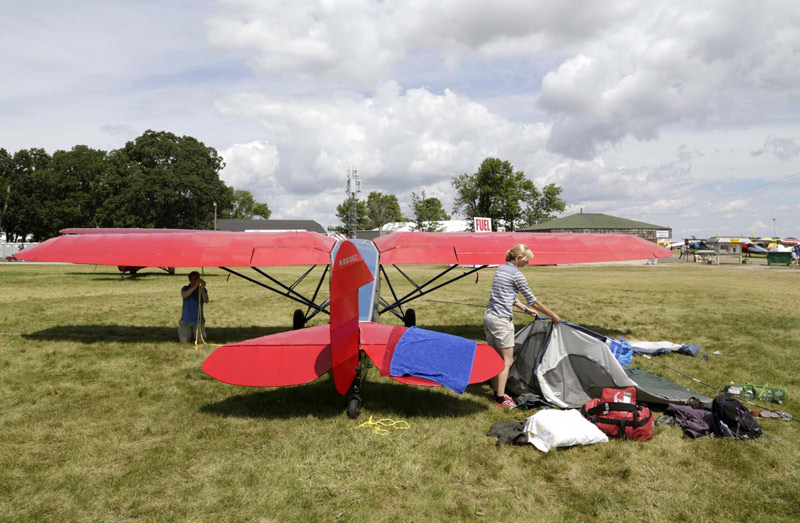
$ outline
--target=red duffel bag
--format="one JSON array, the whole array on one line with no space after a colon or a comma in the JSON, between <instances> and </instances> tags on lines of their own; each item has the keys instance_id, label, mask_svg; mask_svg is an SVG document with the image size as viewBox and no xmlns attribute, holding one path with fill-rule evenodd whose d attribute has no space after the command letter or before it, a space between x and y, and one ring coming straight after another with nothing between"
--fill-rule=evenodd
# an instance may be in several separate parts
<instances>
[{"instance_id":1,"label":"red duffel bag","mask_svg":"<svg viewBox=\"0 0 800 523\"><path fill-rule=\"evenodd\" d=\"M654 432L654 422L649 408L636 404L636 390L633 386L622 389L604 388L601 393L601 397L589 401L581 408L581 412L584 417L595 424L600 430L610 437L647 441L653 438Z\"/></svg>"}]
</instances>

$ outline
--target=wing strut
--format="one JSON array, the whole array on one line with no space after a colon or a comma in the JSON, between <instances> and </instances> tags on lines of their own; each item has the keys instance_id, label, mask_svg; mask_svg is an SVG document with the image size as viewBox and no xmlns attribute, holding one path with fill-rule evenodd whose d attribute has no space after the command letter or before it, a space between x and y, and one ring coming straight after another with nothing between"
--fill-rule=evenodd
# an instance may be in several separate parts
<instances>
[{"instance_id":1,"label":"wing strut","mask_svg":"<svg viewBox=\"0 0 800 523\"><path fill-rule=\"evenodd\" d=\"M318 305L311 300L295 291L293 287L308 274L310 270L301 276L299 280L289 287L263 272L254 267L252 268L271 280L287 291L285 292L226 267L219 268L262 287L307 306L311 309L318 311L314 314L321 312L328 314L330 313L324 308L327 304L327 302ZM316 296L322 281L327 273L328 268L327 265L314 296Z\"/></svg>"},{"instance_id":2,"label":"wing strut","mask_svg":"<svg viewBox=\"0 0 800 523\"><path fill-rule=\"evenodd\" d=\"M306 322L312 318L325 308L328 304L330 300L326 299L319 307L315 307L309 306L305 314L305 320ZM321 287L325 277L330 267L329 265L326 265L325 269L318 283L314 293L310 301L314 303ZM314 312L308 315L313 308Z\"/></svg>"},{"instance_id":3,"label":"wing strut","mask_svg":"<svg viewBox=\"0 0 800 523\"><path fill-rule=\"evenodd\" d=\"M442 287L472 274L488 266L484 265L478 266L466 272L434 287L426 290L423 289L452 270L459 266L453 265L426 282L420 285L418 285L414 282L398 267L395 265L393 266L416 288L398 300L393 289L392 292L395 298L395 303L387 305L378 313L391 312L397 316L396 308L400 308L407 303L434 291ZM384 277L391 290L392 288L387 273L383 271ZM385 303L385 300L381 300Z\"/></svg>"}]
</instances>

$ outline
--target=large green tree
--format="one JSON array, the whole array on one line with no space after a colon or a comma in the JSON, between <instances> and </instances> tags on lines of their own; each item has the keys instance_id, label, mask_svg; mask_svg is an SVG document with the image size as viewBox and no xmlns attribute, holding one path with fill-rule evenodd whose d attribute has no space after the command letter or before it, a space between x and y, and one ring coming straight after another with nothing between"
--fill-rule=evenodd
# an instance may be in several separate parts
<instances>
[{"instance_id":1,"label":"large green tree","mask_svg":"<svg viewBox=\"0 0 800 523\"><path fill-rule=\"evenodd\" d=\"M525 226L552 219L556 213L564 210L566 204L559 196L563 189L553 184L548 184L541 192L531 180L527 179L523 171L515 171L510 163L496 158L486 158L476 173L462 175L452 180L452 184L457 193L454 205L454 211L463 214L472 228L473 217L488 217L492 219L493 230L500 227L513 231Z\"/></svg>"},{"instance_id":2,"label":"large green tree","mask_svg":"<svg viewBox=\"0 0 800 523\"><path fill-rule=\"evenodd\" d=\"M10 198L11 188L11 174L13 167L13 158L4 148L0 148L0 232L4 232L3 223L8 207L8 202Z\"/></svg>"},{"instance_id":3,"label":"large green tree","mask_svg":"<svg viewBox=\"0 0 800 523\"><path fill-rule=\"evenodd\" d=\"M412 220L413 224L412 229L416 231L435 232L442 232L445 228L441 221L449 220L450 216L445 211L439 199L434 197L426 197L425 190L419 195L413 192L411 193L411 202Z\"/></svg>"},{"instance_id":4,"label":"large green tree","mask_svg":"<svg viewBox=\"0 0 800 523\"><path fill-rule=\"evenodd\" d=\"M260 219L268 219L271 214L271 211L266 203L262 203L256 202L252 194L248 190L231 189L233 193L231 200L231 208L220 212L220 217L234 219L250 219L257 217Z\"/></svg>"},{"instance_id":5,"label":"large green tree","mask_svg":"<svg viewBox=\"0 0 800 523\"><path fill-rule=\"evenodd\" d=\"M49 169L51 158L43 148L33 148L18 151L11 157L7 155L3 163L5 192L3 206L5 210L3 217L3 228L7 235L9 241L23 241L30 235L34 241L40 241L52 236L46 209L47 185L49 178Z\"/></svg>"},{"instance_id":6,"label":"large green tree","mask_svg":"<svg viewBox=\"0 0 800 523\"><path fill-rule=\"evenodd\" d=\"M225 165L216 150L189 136L178 137L174 133L149 131L129 143L110 157L111 170L108 183L113 193L105 200L101 211L104 221L118 227L177 228L198 229L212 227L215 201L219 212L231 210L233 194L219 178L219 172Z\"/></svg>"},{"instance_id":7,"label":"large green tree","mask_svg":"<svg viewBox=\"0 0 800 523\"><path fill-rule=\"evenodd\" d=\"M386 194L376 191L369 192L366 202L367 222L366 229L372 230L377 229L388 223L405 221L396 195Z\"/></svg>"},{"instance_id":8,"label":"large green tree","mask_svg":"<svg viewBox=\"0 0 800 523\"><path fill-rule=\"evenodd\" d=\"M336 214L341 223L333 227L332 230L346 235L350 238L354 238L357 230L366 230L369 224L369 219L367 215L367 205L365 201L352 198L346 198L342 203L337 206Z\"/></svg>"},{"instance_id":9,"label":"large green tree","mask_svg":"<svg viewBox=\"0 0 800 523\"><path fill-rule=\"evenodd\" d=\"M32 236L37 242L56 235L60 229L67 227L125 227L202 229L211 227L215 206L220 216L268 218L270 211L266 204L256 202L248 191L237 191L220 180L219 175L224 163L216 151L191 137L180 137L168 132L146 131L143 135L128 143L123 148L107 152L79 145L68 151L56 151L51 158L43 149L20 150L12 155L0 148L0 227L10 241L20 241Z\"/></svg>"},{"instance_id":10,"label":"large green tree","mask_svg":"<svg viewBox=\"0 0 800 523\"><path fill-rule=\"evenodd\" d=\"M93 149L80 144L69 151L57 151L53 154L48 170L43 174L46 178L44 185L46 189L42 204L48 219L47 236L54 236L61 228L76 227L97 227L101 225L97 220L96 211L107 194L105 186L106 162L107 152Z\"/></svg>"}]
</instances>

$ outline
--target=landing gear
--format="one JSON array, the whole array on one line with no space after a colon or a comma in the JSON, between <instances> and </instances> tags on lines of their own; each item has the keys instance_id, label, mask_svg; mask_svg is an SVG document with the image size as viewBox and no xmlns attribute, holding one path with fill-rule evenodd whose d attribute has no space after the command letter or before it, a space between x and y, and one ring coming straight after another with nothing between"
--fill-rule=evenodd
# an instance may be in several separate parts
<instances>
[{"instance_id":1,"label":"landing gear","mask_svg":"<svg viewBox=\"0 0 800 523\"><path fill-rule=\"evenodd\" d=\"M403 319L405 327L409 327L416 326L416 316L415 311L412 307L406 310Z\"/></svg>"},{"instance_id":2,"label":"landing gear","mask_svg":"<svg viewBox=\"0 0 800 523\"><path fill-rule=\"evenodd\" d=\"M361 412L361 398L358 396L354 396L349 399L347 409L347 414L350 419L357 419Z\"/></svg>"},{"instance_id":3,"label":"landing gear","mask_svg":"<svg viewBox=\"0 0 800 523\"><path fill-rule=\"evenodd\" d=\"M293 330L297 330L303 328L306 322L305 317L301 309L295 309L293 316Z\"/></svg>"},{"instance_id":4,"label":"landing gear","mask_svg":"<svg viewBox=\"0 0 800 523\"><path fill-rule=\"evenodd\" d=\"M347 409L347 414L350 419L357 419L361 412L362 401L360 395L361 374L362 368L360 362L356 369L356 375L351 386L351 395L348 400Z\"/></svg>"}]
</instances>

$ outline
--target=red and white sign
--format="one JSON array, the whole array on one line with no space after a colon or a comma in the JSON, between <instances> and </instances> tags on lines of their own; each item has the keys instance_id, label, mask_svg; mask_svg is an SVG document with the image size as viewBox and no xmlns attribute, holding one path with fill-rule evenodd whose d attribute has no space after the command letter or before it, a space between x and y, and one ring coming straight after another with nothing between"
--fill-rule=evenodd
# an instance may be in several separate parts
<instances>
[{"instance_id":1,"label":"red and white sign","mask_svg":"<svg viewBox=\"0 0 800 523\"><path fill-rule=\"evenodd\" d=\"M474 231L478 233L492 232L491 222L491 218L478 217L474 217Z\"/></svg>"}]
</instances>

